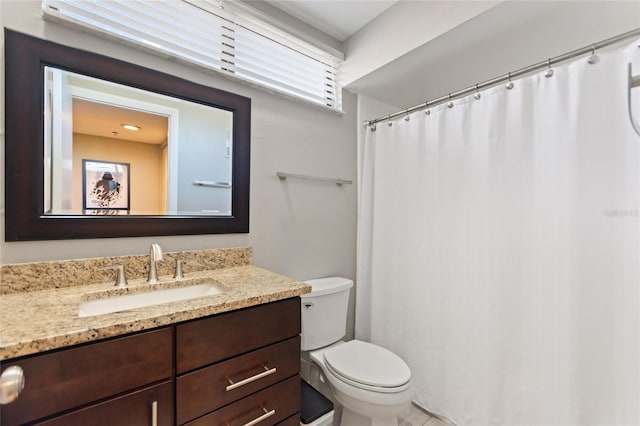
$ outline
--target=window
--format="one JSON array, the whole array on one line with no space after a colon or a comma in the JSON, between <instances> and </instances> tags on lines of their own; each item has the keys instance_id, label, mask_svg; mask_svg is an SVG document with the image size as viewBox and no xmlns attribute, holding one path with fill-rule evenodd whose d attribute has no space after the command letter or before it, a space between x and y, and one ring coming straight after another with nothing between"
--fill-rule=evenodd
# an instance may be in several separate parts
<instances>
[{"instance_id":1,"label":"window","mask_svg":"<svg viewBox=\"0 0 640 426\"><path fill-rule=\"evenodd\" d=\"M45 16L119 38L162 54L171 56L282 93L339 111L341 110L341 89L338 82L338 75L341 59L310 44L296 38L255 17L231 2L223 0L158 0L154 1L136 0L43 0L43 8Z\"/></svg>"}]
</instances>

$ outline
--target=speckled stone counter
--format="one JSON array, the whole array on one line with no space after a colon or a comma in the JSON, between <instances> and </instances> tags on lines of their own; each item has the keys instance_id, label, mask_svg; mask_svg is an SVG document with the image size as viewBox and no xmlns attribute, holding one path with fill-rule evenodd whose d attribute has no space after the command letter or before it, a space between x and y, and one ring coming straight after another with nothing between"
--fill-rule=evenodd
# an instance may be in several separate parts
<instances>
[{"instance_id":1,"label":"speckled stone counter","mask_svg":"<svg viewBox=\"0 0 640 426\"><path fill-rule=\"evenodd\" d=\"M107 257L45 262L5 265L0 266L0 294L8 294L17 292L43 290L53 288L58 288L99 283L114 279L114 272L102 268L119 264L125 266L126 276L130 279L142 278L148 273L149 255L132 255L128 256ZM157 262L157 275L166 275L173 274L177 259L183 260L183 269L184 273L247 265L250 265L252 260L252 249L247 247L237 248L198 250L165 253L163 261Z\"/></svg>"},{"instance_id":2,"label":"speckled stone counter","mask_svg":"<svg viewBox=\"0 0 640 426\"><path fill-rule=\"evenodd\" d=\"M64 286L27 291L6 293L0 296L0 360L27 355L175 323L297 296L310 292L310 287L302 282L250 265L243 265L191 272L185 272L185 279L177 283L170 275L160 276L161 286L149 286L143 278L129 279L129 285L122 293L159 290L164 288L210 282L222 290L221 294L139 308L126 311L81 318L77 315L81 301L114 295L113 282L82 285Z\"/></svg>"}]
</instances>

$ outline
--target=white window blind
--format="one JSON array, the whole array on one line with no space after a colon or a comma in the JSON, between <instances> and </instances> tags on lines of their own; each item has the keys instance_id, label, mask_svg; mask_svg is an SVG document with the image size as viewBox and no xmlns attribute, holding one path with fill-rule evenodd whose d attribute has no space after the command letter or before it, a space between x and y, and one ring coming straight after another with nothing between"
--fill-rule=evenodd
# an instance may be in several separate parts
<instances>
[{"instance_id":1,"label":"white window blind","mask_svg":"<svg viewBox=\"0 0 640 426\"><path fill-rule=\"evenodd\" d=\"M169 55L243 80L282 93L339 111L341 110L341 91L338 72L341 64L341 59L256 18L228 1L197 0L42 0L45 17L57 19L116 37L165 55Z\"/></svg>"}]
</instances>

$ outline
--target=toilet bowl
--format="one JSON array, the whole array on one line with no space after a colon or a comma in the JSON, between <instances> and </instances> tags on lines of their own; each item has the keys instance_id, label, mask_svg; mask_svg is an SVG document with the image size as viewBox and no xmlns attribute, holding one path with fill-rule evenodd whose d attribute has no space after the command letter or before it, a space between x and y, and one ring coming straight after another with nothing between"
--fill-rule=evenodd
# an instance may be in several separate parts
<instances>
[{"instance_id":1,"label":"toilet bowl","mask_svg":"<svg viewBox=\"0 0 640 426\"><path fill-rule=\"evenodd\" d=\"M341 426L390 426L397 425L397 416L410 405L413 394L410 369L403 360L392 352L380 346L357 340L345 342L341 340L346 331L346 317L349 290L353 284L351 280L335 277L305 281L312 286L312 292L302 296L302 351L308 351L311 359L320 368L327 380L336 400L343 406Z\"/></svg>"},{"instance_id":2,"label":"toilet bowl","mask_svg":"<svg viewBox=\"0 0 640 426\"><path fill-rule=\"evenodd\" d=\"M353 426L364 424L389 425L397 424L396 417L409 406L413 395L410 371L406 363L393 353L379 346L356 340L346 342L339 342L328 347L311 352L310 357L322 370L330 385L338 402L353 413L343 411L343 425ZM365 418L359 418L354 414L358 414Z\"/></svg>"}]
</instances>

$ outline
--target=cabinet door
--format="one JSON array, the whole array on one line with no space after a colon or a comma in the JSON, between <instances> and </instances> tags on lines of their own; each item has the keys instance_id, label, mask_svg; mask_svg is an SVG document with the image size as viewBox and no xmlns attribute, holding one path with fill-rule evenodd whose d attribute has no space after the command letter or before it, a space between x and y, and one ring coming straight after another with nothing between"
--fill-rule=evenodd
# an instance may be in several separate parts
<instances>
[{"instance_id":1,"label":"cabinet door","mask_svg":"<svg viewBox=\"0 0 640 426\"><path fill-rule=\"evenodd\" d=\"M210 412L216 409L299 373L300 357L300 336L281 342L181 376L177 380L176 391L177 421L181 424Z\"/></svg>"},{"instance_id":2,"label":"cabinet door","mask_svg":"<svg viewBox=\"0 0 640 426\"><path fill-rule=\"evenodd\" d=\"M0 407L0 416L3 426L11 426L30 422L87 404L170 378L172 373L172 328L165 328L156 330L29 357L3 363L3 369L15 364L23 368L25 377L25 388L15 402Z\"/></svg>"},{"instance_id":3,"label":"cabinet door","mask_svg":"<svg viewBox=\"0 0 640 426\"><path fill-rule=\"evenodd\" d=\"M172 384L170 380L162 384L158 385L129 394L80 410L36 424L40 426L126 426L172 426L174 417Z\"/></svg>"},{"instance_id":4,"label":"cabinet door","mask_svg":"<svg viewBox=\"0 0 640 426\"><path fill-rule=\"evenodd\" d=\"M300 335L300 297L294 297L289 299L240 310L217 315L212 317L178 325L176 329L176 373L180 374L280 341Z\"/></svg>"},{"instance_id":5,"label":"cabinet door","mask_svg":"<svg viewBox=\"0 0 640 426\"><path fill-rule=\"evenodd\" d=\"M249 424L260 426L272 426L299 412L300 392L300 379L297 375L286 380L213 412L188 423L188 426L239 426Z\"/></svg>"}]
</instances>

